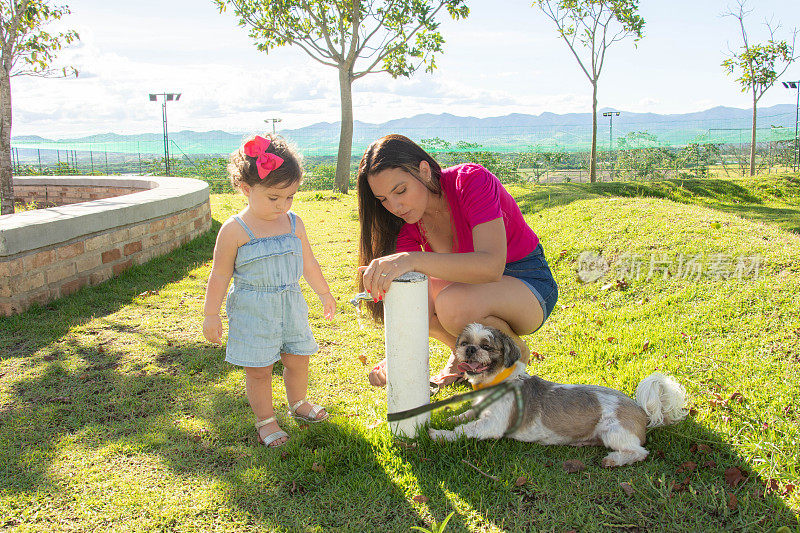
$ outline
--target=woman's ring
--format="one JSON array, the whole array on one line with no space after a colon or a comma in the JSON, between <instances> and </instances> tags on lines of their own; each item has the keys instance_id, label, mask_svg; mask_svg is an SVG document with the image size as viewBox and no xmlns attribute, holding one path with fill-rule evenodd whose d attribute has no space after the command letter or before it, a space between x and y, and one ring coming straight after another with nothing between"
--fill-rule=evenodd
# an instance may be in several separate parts
<instances>
[{"instance_id":1,"label":"woman's ring","mask_svg":"<svg viewBox=\"0 0 800 533\"><path fill-rule=\"evenodd\" d=\"M386 273L381 273L380 276L383 277L389 275Z\"/></svg>"}]
</instances>

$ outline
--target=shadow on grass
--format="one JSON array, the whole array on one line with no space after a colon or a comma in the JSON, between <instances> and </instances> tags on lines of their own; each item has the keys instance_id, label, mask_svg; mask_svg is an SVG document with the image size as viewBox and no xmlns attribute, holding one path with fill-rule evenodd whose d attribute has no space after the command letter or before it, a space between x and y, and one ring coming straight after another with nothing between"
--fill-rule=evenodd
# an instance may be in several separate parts
<instances>
[{"instance_id":1,"label":"shadow on grass","mask_svg":"<svg viewBox=\"0 0 800 533\"><path fill-rule=\"evenodd\" d=\"M644 462L609 471L598 466L607 449L539 445L508 440L435 443L424 435L414 443L395 441L385 434L366 435L348 416L334 416L333 421L299 427L279 410L279 420L292 439L285 447L269 450L258 445L242 387L229 381L236 368L223 362L220 349L201 343L183 343L179 348L167 346L154 356L162 367L127 374L118 370L125 347L107 349L76 343L64 347L77 354L82 364L72 369L56 355L35 376L18 380L10 390L12 408L0 413L0 472L4 490L14 493L44 493L55 499L71 497L66 483L54 478L53 461L82 464L95 453L101 457L120 456L130 460L126 483L137 483L137 456L158 456L177 481L212 478L225 503L243 511L254 524L271 529L407 530L410 525L422 525L426 521L409 501L408 486L417 486L434 520L440 521L452 511L460 510L449 523L457 530L474 530L477 518L504 530L602 530L617 526L628 531L669 530L772 530L782 525L797 525L797 518L778 495L771 493L725 438L691 420L649 432L647 446L652 455ZM578 458L588 467L581 472L565 474L562 462ZM110 474L96 483L97 489L118 479ZM741 470L742 478L726 475L732 466ZM444 413L438 413L433 425L441 427ZM626 494L620 483L628 483L633 494ZM151 508L148 500L137 506Z\"/></svg>"},{"instance_id":2,"label":"shadow on grass","mask_svg":"<svg viewBox=\"0 0 800 533\"><path fill-rule=\"evenodd\" d=\"M126 347L89 345L66 339L61 347L79 358L77 366L56 353L44 360L34 377L18 379L10 388L10 407L0 413L0 476L3 490L13 494L45 494L56 501L71 499L68 480L59 480L62 464L71 472L79 464L81 476L101 478L82 491L87 496L110 482L124 490L127 482L136 492L148 492L137 465L143 457L158 456L168 472L161 474L168 483L173 471L175 484L194 479L214 479L225 505L235 505L260 527L297 531L312 528L370 531L379 524L382 529L407 530L410 524L424 524L405 494L388 475L372 441L347 417L334 417L333 421L299 427L285 415L285 407L277 409L280 425L290 433L290 443L278 449L267 449L258 444L242 382L232 384L229 374L240 370L224 362L221 348L190 342L165 347L152 358L158 363L140 371L120 371ZM123 457L124 470L112 473L90 467L96 455L111 462L113 457ZM142 508L157 514L159 502L138 501L136 509L116 509L114 515L140 514ZM151 341L150 332L142 333L141 342ZM212 505L221 505L218 495ZM275 397L276 408L283 403Z\"/></svg>"},{"instance_id":3,"label":"shadow on grass","mask_svg":"<svg viewBox=\"0 0 800 533\"><path fill-rule=\"evenodd\" d=\"M157 291L167 285L181 280L192 270L211 259L216 236L221 225L217 220L212 220L211 230L190 242L167 254L131 268L119 276L96 286L86 287L74 294L43 305L35 305L24 312L10 317L0 317L0 358L28 356L66 334L70 328L100 317L111 314L128 304L138 295L147 291Z\"/></svg>"},{"instance_id":4,"label":"shadow on grass","mask_svg":"<svg viewBox=\"0 0 800 533\"><path fill-rule=\"evenodd\" d=\"M479 514L500 529L515 531L565 530L592 531L619 528L625 531L773 530L784 525L798 525L798 517L774 491L747 466L745 459L721 436L689 419L677 425L649 431L646 447L652 454L643 462L611 470L600 467L600 461L610 452L604 447L546 446L509 440L478 441L465 439L450 443L435 442L423 436L417 449L404 454L430 503L431 511L439 521L456 509L453 501ZM471 531L476 526L458 512L450 521L456 530ZM587 469L574 473L565 473L564 461L575 459L585 464ZM453 425L434 419L434 427L449 427Z\"/></svg>"}]
</instances>

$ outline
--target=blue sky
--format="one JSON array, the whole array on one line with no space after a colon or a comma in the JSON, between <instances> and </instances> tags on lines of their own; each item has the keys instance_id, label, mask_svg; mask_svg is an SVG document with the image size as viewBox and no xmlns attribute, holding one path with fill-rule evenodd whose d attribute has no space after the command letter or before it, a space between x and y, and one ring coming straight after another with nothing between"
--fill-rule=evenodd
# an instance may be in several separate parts
<instances>
[{"instance_id":1,"label":"blue sky","mask_svg":"<svg viewBox=\"0 0 800 533\"><path fill-rule=\"evenodd\" d=\"M36 134L48 137L68 137L112 131L121 133L160 132L161 126L160 106L147 100L148 92L182 92L182 100L169 105L170 131L220 129L244 133L265 129L264 118L281 117L281 126L291 129L322 121L339 121L339 96L337 72L310 59L298 48L282 48L266 54L257 51L245 29L238 26L232 14L219 14L210 1L184 0L122 2L118 0L63 0L73 10L63 23L81 34L80 44L62 52L63 63L75 65L82 74L73 80L18 77L13 79L14 135ZM434 75L421 72L408 79L393 79L385 74L370 74L354 83L354 113L356 120L376 123L420 113L440 113L484 117L513 113L586 112L591 111L591 86L564 43L557 36L553 23L528 1L514 0L469 0L471 14L466 20L452 21L446 15L440 28L447 42ZM740 35L737 20L719 16L735 2L727 0L641 0L640 13L646 20L645 35L636 48L630 39L614 45L609 51L599 86L599 106L637 112L678 113L698 111L719 105L748 108L751 100L720 67L729 47L739 47ZM792 27L800 27L800 3L795 0L751 0L751 40L764 40L764 17L782 25L779 36L786 37ZM761 100L760 107L795 102L795 94L776 84ZM800 79L800 63L792 66L783 79Z\"/></svg>"}]
</instances>

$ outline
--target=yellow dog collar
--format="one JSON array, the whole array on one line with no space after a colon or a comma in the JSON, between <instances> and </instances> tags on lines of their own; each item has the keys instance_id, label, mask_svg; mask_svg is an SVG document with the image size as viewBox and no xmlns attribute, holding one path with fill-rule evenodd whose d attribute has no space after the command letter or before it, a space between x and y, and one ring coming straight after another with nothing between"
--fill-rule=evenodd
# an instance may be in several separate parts
<instances>
[{"instance_id":1,"label":"yellow dog collar","mask_svg":"<svg viewBox=\"0 0 800 533\"><path fill-rule=\"evenodd\" d=\"M474 390L480 390L492 386L496 385L508 378L516 367L516 363L514 366L507 368L499 373L491 382L487 383L477 384L478 385L473 384L472 386Z\"/></svg>"}]
</instances>

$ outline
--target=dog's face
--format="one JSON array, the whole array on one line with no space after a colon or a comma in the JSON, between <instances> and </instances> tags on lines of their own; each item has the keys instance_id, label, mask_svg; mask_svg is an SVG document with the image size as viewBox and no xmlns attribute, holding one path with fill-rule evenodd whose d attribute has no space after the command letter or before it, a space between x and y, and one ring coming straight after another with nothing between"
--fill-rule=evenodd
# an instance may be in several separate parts
<instances>
[{"instance_id":1,"label":"dog's face","mask_svg":"<svg viewBox=\"0 0 800 533\"><path fill-rule=\"evenodd\" d=\"M519 349L510 337L499 330L476 323L471 323L463 330L456 341L456 358L459 370L465 373L466 378L474 385L492 380L496 374L504 369L512 366L521 356Z\"/></svg>"}]
</instances>

